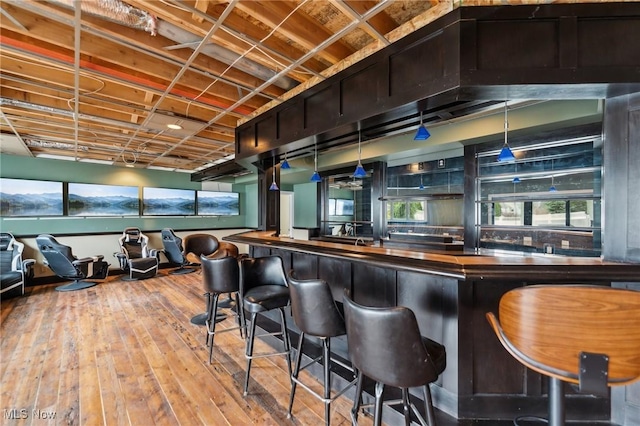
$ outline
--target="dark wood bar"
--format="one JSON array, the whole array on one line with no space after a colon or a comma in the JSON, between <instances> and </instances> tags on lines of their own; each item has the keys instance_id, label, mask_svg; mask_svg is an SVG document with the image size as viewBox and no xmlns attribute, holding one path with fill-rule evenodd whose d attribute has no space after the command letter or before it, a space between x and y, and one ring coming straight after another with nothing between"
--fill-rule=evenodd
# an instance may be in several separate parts
<instances>
[{"instance_id":1,"label":"dark wood bar","mask_svg":"<svg viewBox=\"0 0 640 426\"><path fill-rule=\"evenodd\" d=\"M528 370L516 361L502 348L485 319L486 312L496 312L500 297L510 289L531 284L592 284L612 287L622 282L631 287L640 284L640 265L605 261L595 258L580 258L512 253L482 252L460 252L445 254L394 248L350 245L323 241L310 241L276 237L271 232L257 231L226 237L232 242L249 244L251 256L280 255L286 268L294 270L299 278L322 278L330 284L336 300L341 300L344 289L348 289L359 303L372 306L407 306L415 312L422 334L445 345L447 352L447 368L433 388L434 403L437 408L459 419L509 419L524 414L544 416L547 410L546 379L538 374ZM575 393L567 387L567 420L609 420L611 411L611 399ZM348 358L346 338L332 345L332 350L341 357Z\"/></svg>"}]
</instances>

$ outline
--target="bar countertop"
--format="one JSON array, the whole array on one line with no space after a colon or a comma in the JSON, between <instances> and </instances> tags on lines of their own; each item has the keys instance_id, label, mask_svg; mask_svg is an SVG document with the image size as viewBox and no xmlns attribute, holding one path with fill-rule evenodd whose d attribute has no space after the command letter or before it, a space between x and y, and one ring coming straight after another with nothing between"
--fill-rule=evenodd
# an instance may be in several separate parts
<instances>
[{"instance_id":1,"label":"bar countertop","mask_svg":"<svg viewBox=\"0 0 640 426\"><path fill-rule=\"evenodd\" d=\"M465 280L499 279L544 282L589 282L636 281L640 280L640 264L612 262L596 258L578 257L485 250L477 252L454 252L450 253L421 251L375 246L358 246L351 244L313 240L300 240L287 237L275 237L273 231L251 231L243 233L230 235L223 240L261 247L266 247L322 256L348 259L355 262L369 263L382 267L440 275Z\"/></svg>"}]
</instances>

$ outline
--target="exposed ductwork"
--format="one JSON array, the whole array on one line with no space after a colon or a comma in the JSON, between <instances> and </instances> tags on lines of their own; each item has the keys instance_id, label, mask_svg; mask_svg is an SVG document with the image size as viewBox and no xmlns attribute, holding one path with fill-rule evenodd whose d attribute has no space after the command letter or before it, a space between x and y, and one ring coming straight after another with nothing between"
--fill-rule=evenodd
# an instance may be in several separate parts
<instances>
[{"instance_id":1,"label":"exposed ductwork","mask_svg":"<svg viewBox=\"0 0 640 426\"><path fill-rule=\"evenodd\" d=\"M111 21L134 28L146 31L155 36L157 33L157 19L147 12L129 5L119 0L82 0L80 2L82 11L91 15L111 20ZM52 1L74 8L76 1L72 0L54 0Z\"/></svg>"}]
</instances>

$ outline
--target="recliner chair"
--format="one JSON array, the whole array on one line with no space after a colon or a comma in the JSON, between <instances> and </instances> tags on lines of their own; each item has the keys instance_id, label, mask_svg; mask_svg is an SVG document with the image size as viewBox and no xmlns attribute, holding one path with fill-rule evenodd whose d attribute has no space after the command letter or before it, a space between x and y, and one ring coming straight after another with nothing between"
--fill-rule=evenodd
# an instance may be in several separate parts
<instances>
[{"instance_id":1,"label":"recliner chair","mask_svg":"<svg viewBox=\"0 0 640 426\"><path fill-rule=\"evenodd\" d=\"M149 248L148 243L149 239L137 228L133 227L129 227L124 230L122 236L118 239L121 251L113 254L118 259L121 269L129 274L129 278L123 278L126 280L139 280L153 277L157 274L159 262L158 259L158 250Z\"/></svg>"},{"instance_id":2,"label":"recliner chair","mask_svg":"<svg viewBox=\"0 0 640 426\"><path fill-rule=\"evenodd\" d=\"M164 253L170 263L180 266L176 269L171 271L170 274L176 274L178 275L196 272L196 269L186 267L191 264L185 255L181 238L177 236L171 228L166 228L161 231L162 240L164 249Z\"/></svg>"},{"instance_id":3,"label":"recliner chair","mask_svg":"<svg viewBox=\"0 0 640 426\"><path fill-rule=\"evenodd\" d=\"M84 281L87 279L97 279L101 280L107 278L108 272L109 264L104 261L102 255L80 258L73 255L71 247L59 243L52 235L46 234L41 234L36 237L36 241L39 250L45 258L45 264L58 276L67 280L73 280L72 283L56 287L56 291L70 291L84 289L97 285L97 282Z\"/></svg>"},{"instance_id":4,"label":"recliner chair","mask_svg":"<svg viewBox=\"0 0 640 426\"><path fill-rule=\"evenodd\" d=\"M11 233L3 232L0 235L0 277L1 287L0 294L2 298L18 296L24 294L25 281L33 278L33 266L35 263L35 259L22 259L24 244L17 241Z\"/></svg>"}]
</instances>

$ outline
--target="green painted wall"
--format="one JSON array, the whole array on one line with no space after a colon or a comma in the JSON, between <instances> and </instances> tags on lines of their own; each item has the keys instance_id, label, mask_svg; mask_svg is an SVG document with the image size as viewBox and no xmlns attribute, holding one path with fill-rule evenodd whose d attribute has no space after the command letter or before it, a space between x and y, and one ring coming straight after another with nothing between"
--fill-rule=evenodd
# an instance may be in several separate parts
<instances>
[{"instance_id":1,"label":"green painted wall","mask_svg":"<svg viewBox=\"0 0 640 426\"><path fill-rule=\"evenodd\" d=\"M318 196L319 184L312 182L299 184L293 186L294 198L294 213L293 226L301 228L316 228L320 225L317 220Z\"/></svg>"},{"instance_id":2,"label":"green painted wall","mask_svg":"<svg viewBox=\"0 0 640 426\"><path fill-rule=\"evenodd\" d=\"M245 216L246 222L245 226L248 228L258 228L258 187L257 183L253 184L248 184L244 185L242 191L244 198L241 197L241 201L245 200L244 206L247 208L242 210Z\"/></svg>"},{"instance_id":3,"label":"green painted wall","mask_svg":"<svg viewBox=\"0 0 640 426\"><path fill-rule=\"evenodd\" d=\"M65 234L111 232L121 232L124 227L133 226L148 231L158 230L168 227L179 230L256 227L253 223L257 223L256 203L257 197L257 186L254 192L248 194L243 192L244 186L232 187L233 191L240 192L240 206L241 214L237 216L203 217L176 216L162 217L157 216L123 217L98 217L0 218L0 230L13 233L17 236L36 235L42 233ZM8 178L116 185L123 185L143 187L155 187L198 190L202 189L202 182L191 182L189 173L172 172L112 166L96 164L8 155L0 155L0 177Z\"/></svg>"}]
</instances>

